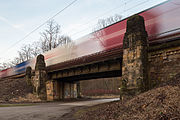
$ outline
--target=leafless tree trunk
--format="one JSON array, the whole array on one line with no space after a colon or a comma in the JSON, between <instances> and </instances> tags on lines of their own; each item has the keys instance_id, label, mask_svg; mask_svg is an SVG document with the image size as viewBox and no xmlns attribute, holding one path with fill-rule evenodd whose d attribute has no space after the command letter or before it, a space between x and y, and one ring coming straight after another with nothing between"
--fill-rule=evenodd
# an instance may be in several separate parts
<instances>
[{"instance_id":1,"label":"leafless tree trunk","mask_svg":"<svg viewBox=\"0 0 180 120\"><path fill-rule=\"evenodd\" d=\"M47 28L41 34L40 41L36 42L34 42L31 44L23 45L18 52L18 57L15 57L12 61L3 63L0 64L0 70L2 70L16 65L20 63L28 60L42 53L50 50L57 47L57 46L67 44L71 42L72 41L70 37L63 35L60 34L60 25L59 25L53 20L52 20L47 23Z\"/></svg>"},{"instance_id":2,"label":"leafless tree trunk","mask_svg":"<svg viewBox=\"0 0 180 120\"><path fill-rule=\"evenodd\" d=\"M99 19L97 24L96 25L93 29L94 34L93 32L94 37L101 41L101 37L105 34L103 30L102 32L101 29L106 27L117 22L121 20L122 17L120 15L116 14L113 16L111 16L107 18L103 19Z\"/></svg>"},{"instance_id":3,"label":"leafless tree trunk","mask_svg":"<svg viewBox=\"0 0 180 120\"><path fill-rule=\"evenodd\" d=\"M23 62L28 60L32 58L32 50L33 50L31 45L29 44L27 45L25 45L18 51L20 62Z\"/></svg>"},{"instance_id":4,"label":"leafless tree trunk","mask_svg":"<svg viewBox=\"0 0 180 120\"><path fill-rule=\"evenodd\" d=\"M99 19L98 22L95 27L94 26L93 32L96 31L97 31L103 28L115 23L121 20L122 16L117 14L113 15L115 16L111 16L107 18L103 19Z\"/></svg>"},{"instance_id":5,"label":"leafless tree trunk","mask_svg":"<svg viewBox=\"0 0 180 120\"><path fill-rule=\"evenodd\" d=\"M60 45L66 44L72 41L71 40L68 36L61 35L60 32L60 25L59 25L53 20L52 20L48 22L47 27L44 32L41 33L41 39L40 37L41 43L41 48L43 52L51 50L52 48L56 48L59 44Z\"/></svg>"},{"instance_id":6,"label":"leafless tree trunk","mask_svg":"<svg viewBox=\"0 0 180 120\"><path fill-rule=\"evenodd\" d=\"M36 41L38 42L33 42L31 46L32 50L31 52L32 56L32 57L36 57L38 55L42 53L41 47L40 44L41 44L40 41Z\"/></svg>"}]
</instances>

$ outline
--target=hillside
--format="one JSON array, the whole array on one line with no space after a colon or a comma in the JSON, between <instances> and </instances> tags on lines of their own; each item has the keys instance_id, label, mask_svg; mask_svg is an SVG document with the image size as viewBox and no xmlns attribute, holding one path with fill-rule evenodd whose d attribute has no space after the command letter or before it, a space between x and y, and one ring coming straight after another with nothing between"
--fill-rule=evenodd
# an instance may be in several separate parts
<instances>
[{"instance_id":1,"label":"hillside","mask_svg":"<svg viewBox=\"0 0 180 120\"><path fill-rule=\"evenodd\" d=\"M171 82L164 83L159 86L158 87L141 94L129 100L128 100L122 104L122 103L118 101L106 104L99 105L97 106L91 107L85 110L87 112L83 112L83 113L80 118L82 120L150 120L148 119L155 120L179 120L180 118L180 74L179 74L171 80Z\"/></svg>"},{"instance_id":2,"label":"hillside","mask_svg":"<svg viewBox=\"0 0 180 120\"><path fill-rule=\"evenodd\" d=\"M0 103L5 102L5 103L10 102L27 102L26 97L35 97L31 94L32 92L32 87L28 86L26 83L25 79L23 78L19 78L17 79L4 79L0 80ZM27 98L29 99L31 98L29 98Z\"/></svg>"}]
</instances>

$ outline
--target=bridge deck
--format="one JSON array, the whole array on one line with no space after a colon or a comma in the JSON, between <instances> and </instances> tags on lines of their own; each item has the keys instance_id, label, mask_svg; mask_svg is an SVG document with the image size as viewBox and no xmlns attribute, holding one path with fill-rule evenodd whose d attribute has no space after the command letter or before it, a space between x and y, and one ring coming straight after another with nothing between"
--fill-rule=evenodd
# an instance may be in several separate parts
<instances>
[{"instance_id":1,"label":"bridge deck","mask_svg":"<svg viewBox=\"0 0 180 120\"><path fill-rule=\"evenodd\" d=\"M47 67L47 71L50 72L58 71L59 70L71 68L72 66L75 67L76 67L84 65L91 64L102 61L105 61L109 59L117 58L121 58L122 56L122 52L123 50L121 46L118 46L118 47L108 50L104 51L89 55L85 56L75 59L67 61L60 63L50 66Z\"/></svg>"}]
</instances>

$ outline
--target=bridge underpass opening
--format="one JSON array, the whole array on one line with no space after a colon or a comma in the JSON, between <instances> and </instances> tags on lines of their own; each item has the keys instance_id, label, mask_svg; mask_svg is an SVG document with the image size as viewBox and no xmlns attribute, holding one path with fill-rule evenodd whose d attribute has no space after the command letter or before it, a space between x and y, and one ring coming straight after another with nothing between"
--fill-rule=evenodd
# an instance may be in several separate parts
<instances>
[{"instance_id":1,"label":"bridge underpass opening","mask_svg":"<svg viewBox=\"0 0 180 120\"><path fill-rule=\"evenodd\" d=\"M121 70L115 70L117 71L112 71L96 73L87 74L74 76L56 79L54 79L48 82L46 88L47 86L47 96L51 96L47 99L50 100L56 100L72 98L86 97L90 95L90 96L94 96L95 92L99 93L95 95L97 95L110 94L118 95L119 93L118 89L120 85L120 77L122 74ZM87 85L89 85L89 87L84 87ZM88 91L91 92L93 93L88 93ZM95 88L92 87L94 86ZM85 89L86 88L88 89Z\"/></svg>"},{"instance_id":2,"label":"bridge underpass opening","mask_svg":"<svg viewBox=\"0 0 180 120\"><path fill-rule=\"evenodd\" d=\"M81 96L81 82L79 81L89 81L94 80L92 81L97 81L104 78L120 77L122 74L121 66L122 64L122 58L113 58L105 61L101 61L84 65L78 66L71 68L54 71L48 73L49 79L49 80L46 87L47 87L47 96L51 96L47 99L50 100L56 100L70 98L76 98ZM79 83L80 83L80 85L76 84Z\"/></svg>"},{"instance_id":3,"label":"bridge underpass opening","mask_svg":"<svg viewBox=\"0 0 180 120\"><path fill-rule=\"evenodd\" d=\"M82 97L99 98L104 98L119 97L119 89L118 89L120 86L120 81L121 77L113 77L111 78L101 78L88 80L84 81L80 81L80 92Z\"/></svg>"},{"instance_id":4,"label":"bridge underpass opening","mask_svg":"<svg viewBox=\"0 0 180 120\"><path fill-rule=\"evenodd\" d=\"M77 98L81 97L85 98L89 97L92 98L96 97L94 98L100 97L98 98L107 97L117 97L119 96L119 92L120 82L121 77L111 77L109 78L103 78L91 79L76 81L52 80L54 81L49 82L48 86L47 84L47 89L52 90L52 86L53 87L53 91L49 91L49 96L53 95L52 96L49 100L51 99L56 100L64 99Z\"/></svg>"}]
</instances>

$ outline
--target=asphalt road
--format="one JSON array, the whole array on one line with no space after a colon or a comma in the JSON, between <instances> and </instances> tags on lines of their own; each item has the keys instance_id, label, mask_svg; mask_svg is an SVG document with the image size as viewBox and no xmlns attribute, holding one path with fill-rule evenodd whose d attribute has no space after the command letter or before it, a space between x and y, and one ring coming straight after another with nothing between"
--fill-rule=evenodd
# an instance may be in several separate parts
<instances>
[{"instance_id":1,"label":"asphalt road","mask_svg":"<svg viewBox=\"0 0 180 120\"><path fill-rule=\"evenodd\" d=\"M72 108L80 106L84 107L87 106L91 106L99 104L113 101L118 100L120 99L118 98L116 99L103 99L95 100L83 101L71 102L65 103L61 102L47 103L43 103L36 105L30 106L6 107L0 107L0 120L59 120L63 115L68 113L71 112Z\"/></svg>"}]
</instances>

